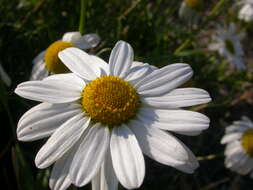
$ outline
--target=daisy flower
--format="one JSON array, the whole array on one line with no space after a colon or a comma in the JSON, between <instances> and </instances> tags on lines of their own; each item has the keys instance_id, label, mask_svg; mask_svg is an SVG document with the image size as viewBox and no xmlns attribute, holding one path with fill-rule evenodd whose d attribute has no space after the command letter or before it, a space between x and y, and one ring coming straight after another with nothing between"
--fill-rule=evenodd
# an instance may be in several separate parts
<instances>
[{"instance_id":1,"label":"daisy flower","mask_svg":"<svg viewBox=\"0 0 253 190\"><path fill-rule=\"evenodd\" d=\"M186 0L182 1L179 11L179 17L187 21L188 23L193 24L197 24L200 18L200 13L202 9L203 5L203 1L201 0Z\"/></svg>"},{"instance_id":2,"label":"daisy flower","mask_svg":"<svg viewBox=\"0 0 253 190\"><path fill-rule=\"evenodd\" d=\"M240 42L243 36L244 35L240 33L236 33L236 28L234 23L230 23L228 30L221 28L218 29L217 33L214 37L213 35L213 40L214 42L210 44L209 49L214 51L218 51L218 52L221 56L225 56L231 64L233 66L237 68L238 69L244 69L246 68L243 62L242 58L244 54L242 47L241 42Z\"/></svg>"},{"instance_id":3,"label":"daisy flower","mask_svg":"<svg viewBox=\"0 0 253 190\"><path fill-rule=\"evenodd\" d=\"M225 153L226 158L225 159L225 166L231 170L243 175L250 173L251 178L253 178L253 125L252 121L248 118L244 116L242 120L233 122L233 124L226 128L226 131L224 136L221 140L221 144L226 144Z\"/></svg>"},{"instance_id":4,"label":"daisy flower","mask_svg":"<svg viewBox=\"0 0 253 190\"><path fill-rule=\"evenodd\" d=\"M209 119L204 114L185 110L179 108L207 103L212 99L205 90L197 88L177 88L190 79L193 74L191 67L187 64L182 63L172 64L159 69L154 69L147 64L133 62L133 50L127 42L119 41L112 50L108 64L99 58L88 54L76 48L69 48L60 52L59 57L72 73L53 75L48 77L41 81L28 81L17 86L15 93L27 99L43 102L29 110L23 115L18 123L17 132L18 139L22 141L30 141L50 137L38 153L35 159L36 166L42 169L54 164L50 180L50 187L55 190L67 188L71 183L77 186L82 186L92 181L94 189L116 189L118 181L127 189L139 188L142 183L145 175L144 154L160 163L170 166L187 173L192 173L198 166L198 162L193 154L180 140L173 136L171 132L187 135L196 135L209 127Z\"/></svg>"},{"instance_id":5,"label":"daisy flower","mask_svg":"<svg viewBox=\"0 0 253 190\"><path fill-rule=\"evenodd\" d=\"M33 66L30 78L30 80L41 80L51 74L54 74L65 73L69 71L68 69L61 61L58 57L58 52L65 49L66 48L72 47L76 47L85 50L87 49L96 47L97 45L100 41L100 37L96 34L88 34L81 36L80 32L68 32L63 35L62 39L52 43L47 49L41 52L38 56L34 58L33 62Z\"/></svg>"},{"instance_id":6,"label":"daisy flower","mask_svg":"<svg viewBox=\"0 0 253 190\"><path fill-rule=\"evenodd\" d=\"M12 85L11 84L11 80L7 73L5 71L1 64L0 65L0 77L3 82L8 86Z\"/></svg>"},{"instance_id":7,"label":"daisy flower","mask_svg":"<svg viewBox=\"0 0 253 190\"><path fill-rule=\"evenodd\" d=\"M247 22L249 22L253 21L253 0L243 0L238 3L241 5L243 5L240 10L238 14L239 19L243 20Z\"/></svg>"}]
</instances>

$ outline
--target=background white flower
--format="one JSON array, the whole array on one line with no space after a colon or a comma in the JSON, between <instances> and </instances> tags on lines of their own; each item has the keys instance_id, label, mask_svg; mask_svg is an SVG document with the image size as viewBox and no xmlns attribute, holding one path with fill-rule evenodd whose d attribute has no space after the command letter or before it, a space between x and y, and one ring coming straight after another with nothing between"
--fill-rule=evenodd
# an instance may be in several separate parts
<instances>
[{"instance_id":1,"label":"background white flower","mask_svg":"<svg viewBox=\"0 0 253 190\"><path fill-rule=\"evenodd\" d=\"M209 47L210 50L218 51L218 52L221 56L225 56L231 64L233 66L237 68L238 69L244 69L246 68L244 64L242 59L244 55L244 54L241 43L241 39L243 38L243 34L242 33L238 33L236 32L236 28L234 23L230 23L228 30L227 30L223 28L218 28L217 34L213 36L213 43L210 44Z\"/></svg>"},{"instance_id":2,"label":"background white flower","mask_svg":"<svg viewBox=\"0 0 253 190\"><path fill-rule=\"evenodd\" d=\"M244 116L242 120L233 122L233 124L226 128L226 131L224 136L221 140L221 144L226 144L225 153L226 158L225 159L225 166L231 170L243 175L250 173L250 175L253 179L253 129L253 125L252 121L248 118Z\"/></svg>"},{"instance_id":3,"label":"background white flower","mask_svg":"<svg viewBox=\"0 0 253 190\"><path fill-rule=\"evenodd\" d=\"M0 65L0 76L2 81L8 86L12 85L11 84L11 80L7 73L5 71L1 64Z\"/></svg>"},{"instance_id":4,"label":"background white flower","mask_svg":"<svg viewBox=\"0 0 253 190\"><path fill-rule=\"evenodd\" d=\"M253 0L242 0L237 4L243 5L240 10L238 14L239 19L241 19L247 22L249 22L253 20Z\"/></svg>"},{"instance_id":5,"label":"background white flower","mask_svg":"<svg viewBox=\"0 0 253 190\"><path fill-rule=\"evenodd\" d=\"M190 24L197 24L199 20L201 17L201 10L203 5L203 1L201 0L183 0L181 4L179 10L179 14L180 18L184 19L185 20Z\"/></svg>"},{"instance_id":6,"label":"background white flower","mask_svg":"<svg viewBox=\"0 0 253 190\"><path fill-rule=\"evenodd\" d=\"M46 77L51 73L57 74L66 72L67 68L61 62L59 58L58 57L58 52L68 47L76 47L85 50L87 49L96 47L97 45L100 41L100 37L96 34L87 34L82 36L79 32L68 32L63 35L62 39L53 43L45 50L41 52L38 56L34 58L33 62L33 66L30 78L30 80L40 80Z\"/></svg>"},{"instance_id":7,"label":"background white flower","mask_svg":"<svg viewBox=\"0 0 253 190\"><path fill-rule=\"evenodd\" d=\"M82 186L92 181L93 189L116 189L119 181L126 189L138 188L142 184L145 174L145 166L143 154L163 164L168 165L187 173L191 173L198 167L198 163L194 155L182 142L167 131L188 135L196 135L209 127L209 120L204 114L185 110L179 108L197 105L209 102L211 99L208 93L204 90L196 88L177 88L190 79L193 73L189 65L181 63L172 64L159 69L153 68L148 65L133 61L133 51L130 45L121 41L116 44L111 53L108 64L99 58L88 54L76 48L67 48L59 53L59 57L72 73L55 75L50 76L41 81L30 81L22 83L14 91L23 98L44 102L26 112L19 121L17 131L18 139L24 141L35 140L50 136L48 140L38 153L35 160L37 167L46 168L55 162L50 180L50 187L55 190L65 189L72 183L77 186Z\"/></svg>"}]
</instances>

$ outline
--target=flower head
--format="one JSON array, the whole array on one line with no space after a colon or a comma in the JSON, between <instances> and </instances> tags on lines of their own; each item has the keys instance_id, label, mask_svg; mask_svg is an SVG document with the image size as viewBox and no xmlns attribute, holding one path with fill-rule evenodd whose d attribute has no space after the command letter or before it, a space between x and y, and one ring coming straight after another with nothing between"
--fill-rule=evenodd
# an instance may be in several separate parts
<instances>
[{"instance_id":1,"label":"flower head","mask_svg":"<svg viewBox=\"0 0 253 190\"><path fill-rule=\"evenodd\" d=\"M58 53L63 50L70 47L76 47L84 50L87 49L91 48L96 47L100 40L99 36L96 34L87 34L83 36L78 32L68 32L63 35L63 36L61 40L54 42L45 50L40 53L33 61L34 66L31 73L30 80L40 80L46 77L51 74L57 74L69 72L68 68L61 61L58 56Z\"/></svg>"},{"instance_id":2,"label":"flower head","mask_svg":"<svg viewBox=\"0 0 253 190\"><path fill-rule=\"evenodd\" d=\"M244 54L241 44L241 40L243 36L243 34L239 33L236 32L236 28L234 24L235 23L230 23L228 30L221 28L217 31L217 35L213 36L213 41L214 41L209 47L210 50L218 51L218 52L221 56L225 56L231 64L233 66L237 68L238 69L245 69L245 66L242 59Z\"/></svg>"},{"instance_id":3,"label":"flower head","mask_svg":"<svg viewBox=\"0 0 253 190\"><path fill-rule=\"evenodd\" d=\"M193 72L189 65L182 63L172 64L160 69L154 68L147 64L133 61L133 50L127 42L119 41L112 50L108 64L99 58L88 54L76 48L68 48L59 53L60 59L72 73L55 75L50 76L41 81L31 81L22 83L16 88L15 92L22 97L43 102L30 110L23 115L18 124L17 132L18 140L29 141L51 136L38 153L35 160L37 167L45 168L55 163L51 174L50 185L52 189L65 189L72 183L77 186L83 186L92 180L93 187L99 189L107 188L113 190L117 187L118 181L127 189L137 188L142 184L145 173L144 154L161 163L174 167L179 170L190 174L198 167L198 163L192 152L178 139L168 131L186 135L196 135L209 127L209 119L201 113L179 109L183 107L192 106L209 102L211 99L208 93L204 90L196 88L177 88L191 78Z\"/></svg>"},{"instance_id":4,"label":"flower head","mask_svg":"<svg viewBox=\"0 0 253 190\"><path fill-rule=\"evenodd\" d=\"M253 21L253 0L243 0L239 2L240 6L241 4L242 6L238 14L239 19L243 20L247 22L249 22Z\"/></svg>"},{"instance_id":5,"label":"flower head","mask_svg":"<svg viewBox=\"0 0 253 190\"><path fill-rule=\"evenodd\" d=\"M225 161L225 166L233 171L234 171L242 175L245 175L249 173L253 179L253 140L252 142L253 136L253 125L252 121L248 118L244 116L241 121L236 121L230 126L226 128L226 132L224 136L221 140L221 144L226 144L225 153L226 158Z\"/></svg>"}]
</instances>

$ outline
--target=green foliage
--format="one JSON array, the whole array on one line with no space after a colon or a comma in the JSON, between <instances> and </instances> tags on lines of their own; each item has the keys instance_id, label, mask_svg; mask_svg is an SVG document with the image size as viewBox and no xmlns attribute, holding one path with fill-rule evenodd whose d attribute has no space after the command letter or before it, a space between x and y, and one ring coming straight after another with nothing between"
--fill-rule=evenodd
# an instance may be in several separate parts
<instances>
[{"instance_id":1,"label":"green foliage","mask_svg":"<svg viewBox=\"0 0 253 190\"><path fill-rule=\"evenodd\" d=\"M85 33L98 33L102 40L99 46L93 49L91 53L99 53L101 57L108 61L110 50L118 40L124 40L132 45L135 53L135 60L143 61L160 67L177 62L185 62L191 65L194 71L194 76L188 85L205 89L210 93L213 100L210 104L203 108L196 108L211 118L211 127L201 135L196 137L188 137L178 136L197 155L202 156L216 154L223 154L223 148L219 142L226 126L243 115L253 116L253 98L252 94L244 95L253 88L252 61L252 43L248 45L251 35L244 38L245 60L248 68L244 71L238 71L231 68L226 59L207 49L216 26L231 22L236 22L246 34L251 34L253 29L251 24L244 23L238 20L234 11L234 1L220 0L211 0L204 4L199 24L189 25L177 16L181 1L175 0L166 1L158 0L131 0L127 1L111 0L89 0L86 6L83 23ZM15 131L16 124L23 113L36 103L24 100L16 96L13 91L18 84L29 79L33 59L38 53L47 48L49 44L61 38L64 33L70 31L77 31L79 27L80 9L80 2L76 0L69 1L45 0L0 0L0 62L12 79L12 87L5 87L1 82L0 102L1 124L0 165L0 176L4 180L2 186L6 185L9 189L28 190L34 189L39 190L48 189L48 178L50 174L49 170L37 170L33 163L35 155L42 143L41 141L29 144L17 142ZM251 190L253 183L248 177L242 177L225 169L222 156L212 157L200 160L200 168L192 175L187 175L167 166L164 166L146 158L146 178L140 189L145 190L157 189L161 190L166 189L233 189L234 185L238 189ZM90 189L89 185L81 189ZM78 189L74 186L69 189Z\"/></svg>"}]
</instances>

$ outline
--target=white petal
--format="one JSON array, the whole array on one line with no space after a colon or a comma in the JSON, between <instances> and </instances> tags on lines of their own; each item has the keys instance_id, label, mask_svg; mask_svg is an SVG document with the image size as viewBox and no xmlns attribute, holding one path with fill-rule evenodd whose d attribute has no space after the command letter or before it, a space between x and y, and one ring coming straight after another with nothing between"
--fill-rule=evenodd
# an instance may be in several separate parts
<instances>
[{"instance_id":1,"label":"white petal","mask_svg":"<svg viewBox=\"0 0 253 190\"><path fill-rule=\"evenodd\" d=\"M253 123L248 121L242 120L238 121L234 121L233 124L239 126L240 127L247 128L248 129L253 128Z\"/></svg>"},{"instance_id":2,"label":"white petal","mask_svg":"<svg viewBox=\"0 0 253 190\"><path fill-rule=\"evenodd\" d=\"M210 121L209 118L204 115L200 113L191 111L183 110L166 110L158 109L146 108L142 108L139 113L139 118L148 125L156 127L165 130L188 134L197 134L201 131L207 129L209 126Z\"/></svg>"},{"instance_id":3,"label":"white petal","mask_svg":"<svg viewBox=\"0 0 253 190\"><path fill-rule=\"evenodd\" d=\"M82 186L90 182L99 170L104 160L106 151L108 150L109 142L109 129L97 123L93 126L91 126L83 136L83 139L72 161L70 168L70 177L73 182L76 186Z\"/></svg>"},{"instance_id":4,"label":"white petal","mask_svg":"<svg viewBox=\"0 0 253 190\"><path fill-rule=\"evenodd\" d=\"M198 163L195 157L192 153L180 140L168 133L162 131L162 130L152 127L148 127L139 122L136 120L132 122L130 126L136 136L142 150L146 155L160 163L171 166L177 169L187 173L191 173L198 167Z\"/></svg>"},{"instance_id":5,"label":"white petal","mask_svg":"<svg viewBox=\"0 0 253 190\"><path fill-rule=\"evenodd\" d=\"M41 80L48 76L49 74L48 70L46 69L45 64L42 58L39 62L34 63L30 77L30 80Z\"/></svg>"},{"instance_id":6,"label":"white petal","mask_svg":"<svg viewBox=\"0 0 253 190\"><path fill-rule=\"evenodd\" d=\"M35 161L37 167L40 168L46 168L57 160L73 146L77 141L88 126L90 122L90 118L87 117L86 118L82 112L64 123L60 128L56 130L46 143L40 150L36 156Z\"/></svg>"},{"instance_id":7,"label":"white petal","mask_svg":"<svg viewBox=\"0 0 253 190\"><path fill-rule=\"evenodd\" d=\"M188 64L178 63L176 64L172 64L164 67L160 69L154 71L150 74L145 77L133 87L137 88L138 93L144 96L159 96L164 94L179 86L189 80L193 74L193 72L191 68Z\"/></svg>"},{"instance_id":8,"label":"white petal","mask_svg":"<svg viewBox=\"0 0 253 190\"><path fill-rule=\"evenodd\" d=\"M54 104L42 103L38 105L27 111L21 118L18 123L17 132L17 136L19 140L24 141L31 141L40 139L46 137L50 136L54 131L66 121L74 116L79 113L80 113L80 105L78 104Z\"/></svg>"},{"instance_id":9,"label":"white petal","mask_svg":"<svg viewBox=\"0 0 253 190\"><path fill-rule=\"evenodd\" d=\"M81 98L81 93L83 89L85 85L84 81L82 85L80 85L80 79L77 77L70 77L73 79L66 82L65 77L62 77L63 80L55 79L57 80L55 80L50 77L58 77L58 75L56 76L50 76L48 80L46 79L42 81L30 81L19 84L15 90L15 93L25 98L37 101L52 103L66 103L75 101Z\"/></svg>"},{"instance_id":10,"label":"white petal","mask_svg":"<svg viewBox=\"0 0 253 190\"><path fill-rule=\"evenodd\" d=\"M233 133L225 134L221 140L221 144L225 144L231 142L235 140L237 140L241 138L243 133L241 132L237 132Z\"/></svg>"},{"instance_id":11,"label":"white petal","mask_svg":"<svg viewBox=\"0 0 253 190\"><path fill-rule=\"evenodd\" d=\"M226 148L225 149L224 154L229 157L230 156L238 152L243 152L240 142L241 141L236 140L232 142L227 144Z\"/></svg>"},{"instance_id":12,"label":"white petal","mask_svg":"<svg viewBox=\"0 0 253 190\"><path fill-rule=\"evenodd\" d=\"M105 62L105 61L98 57L93 55L90 55L90 58L93 59L94 64L100 65L99 66L101 69L101 75L108 75L109 73L109 64Z\"/></svg>"},{"instance_id":13,"label":"white petal","mask_svg":"<svg viewBox=\"0 0 253 190\"><path fill-rule=\"evenodd\" d=\"M99 65L94 62L94 59L91 58L90 55L89 55L83 51L77 48L68 48L64 50L60 52L59 52L58 56L61 60L69 69L70 70L77 75L89 81L93 80L100 76L101 73Z\"/></svg>"},{"instance_id":14,"label":"white petal","mask_svg":"<svg viewBox=\"0 0 253 190\"><path fill-rule=\"evenodd\" d=\"M127 43L123 41L118 41L120 42L117 42L111 53L109 60L109 67L110 75L117 76L123 78L125 78L129 72L132 65L133 59L133 51L131 46Z\"/></svg>"},{"instance_id":15,"label":"white petal","mask_svg":"<svg viewBox=\"0 0 253 190\"><path fill-rule=\"evenodd\" d=\"M249 129L250 128L238 125L231 125L228 127L226 127L225 132L226 133L240 132L244 132L244 131Z\"/></svg>"},{"instance_id":16,"label":"white petal","mask_svg":"<svg viewBox=\"0 0 253 190\"><path fill-rule=\"evenodd\" d=\"M211 100L210 96L208 92L202 89L194 88L178 88L180 89L175 89L167 94L163 96L159 97L145 97L142 99L144 104L154 107L162 109L178 108L183 107L193 106L210 102Z\"/></svg>"},{"instance_id":17,"label":"white petal","mask_svg":"<svg viewBox=\"0 0 253 190\"><path fill-rule=\"evenodd\" d=\"M228 157L228 155L225 160L225 165L228 169L229 168L234 171L237 171L240 166L240 162L244 157L245 159L245 153L243 151L239 151L237 152L236 152Z\"/></svg>"},{"instance_id":18,"label":"white petal","mask_svg":"<svg viewBox=\"0 0 253 190\"><path fill-rule=\"evenodd\" d=\"M50 188L53 190L65 190L71 185L71 181L69 177L68 176L69 168L69 164L67 164L67 160L69 157L68 153L64 155L58 160L57 160L53 167L50 178L49 183Z\"/></svg>"},{"instance_id":19,"label":"white petal","mask_svg":"<svg viewBox=\"0 0 253 190\"><path fill-rule=\"evenodd\" d=\"M11 84L11 79L10 78L1 65L0 63L0 77L3 82L8 86L12 85Z\"/></svg>"},{"instance_id":20,"label":"white petal","mask_svg":"<svg viewBox=\"0 0 253 190\"><path fill-rule=\"evenodd\" d=\"M237 168L237 172L242 175L245 175L252 169L253 165L252 165L253 163L252 158L251 158L247 155L245 154L243 158L239 160L239 164L238 162L239 167Z\"/></svg>"},{"instance_id":21,"label":"white petal","mask_svg":"<svg viewBox=\"0 0 253 190\"><path fill-rule=\"evenodd\" d=\"M72 85L76 87L74 88L84 88L85 84L85 82L82 78L78 77L73 73L66 73L64 74L55 74L45 78L44 81L48 81L51 80L53 81L58 80L65 83L70 83L68 82L73 81L72 83L73 83Z\"/></svg>"},{"instance_id":22,"label":"white petal","mask_svg":"<svg viewBox=\"0 0 253 190\"><path fill-rule=\"evenodd\" d=\"M77 41L82 37L80 33L81 32L68 32L64 34L62 38L62 41L69 42L73 43Z\"/></svg>"},{"instance_id":23,"label":"white petal","mask_svg":"<svg viewBox=\"0 0 253 190\"><path fill-rule=\"evenodd\" d=\"M92 183L92 190L117 190L118 188L118 181L114 172L113 165L112 167L111 153L108 151L106 155L105 160L102 165L102 166L97 175L93 178Z\"/></svg>"},{"instance_id":24,"label":"white petal","mask_svg":"<svg viewBox=\"0 0 253 190\"><path fill-rule=\"evenodd\" d=\"M94 34L87 34L83 36L79 39L75 41L72 42L78 47L78 48L86 50L85 49L93 48L97 46L101 39L100 38L98 35L93 33Z\"/></svg>"},{"instance_id":25,"label":"white petal","mask_svg":"<svg viewBox=\"0 0 253 190\"><path fill-rule=\"evenodd\" d=\"M125 78L125 80L129 82L134 85L135 84L138 82L144 77L149 74L156 69L152 66L148 64L144 64L140 62L133 62L133 65L135 66L132 66L129 73Z\"/></svg>"},{"instance_id":26,"label":"white petal","mask_svg":"<svg viewBox=\"0 0 253 190\"><path fill-rule=\"evenodd\" d=\"M112 161L115 172L118 179L123 186L128 189L138 188L142 184L145 174L145 165L143 155L140 148L138 143L132 131L127 127L123 125L124 126L118 127L113 129L112 134L110 145Z\"/></svg>"},{"instance_id":27,"label":"white petal","mask_svg":"<svg viewBox=\"0 0 253 190\"><path fill-rule=\"evenodd\" d=\"M253 126L253 124L251 120L246 116L242 116L242 121L247 122L245 123L249 123L248 124Z\"/></svg>"},{"instance_id":28,"label":"white petal","mask_svg":"<svg viewBox=\"0 0 253 190\"><path fill-rule=\"evenodd\" d=\"M222 49L221 45L222 47L221 43L211 43L208 47L210 50L215 51L220 49L221 47Z\"/></svg>"},{"instance_id":29,"label":"white petal","mask_svg":"<svg viewBox=\"0 0 253 190\"><path fill-rule=\"evenodd\" d=\"M32 62L33 64L37 64L39 62L43 61L45 54L46 50L44 50L38 54L33 60Z\"/></svg>"},{"instance_id":30,"label":"white petal","mask_svg":"<svg viewBox=\"0 0 253 190\"><path fill-rule=\"evenodd\" d=\"M102 187L101 180L101 174L102 176L101 172L101 168L100 168L96 176L94 177L93 178L91 184L92 182L92 190L107 190L106 187Z\"/></svg>"}]
</instances>

